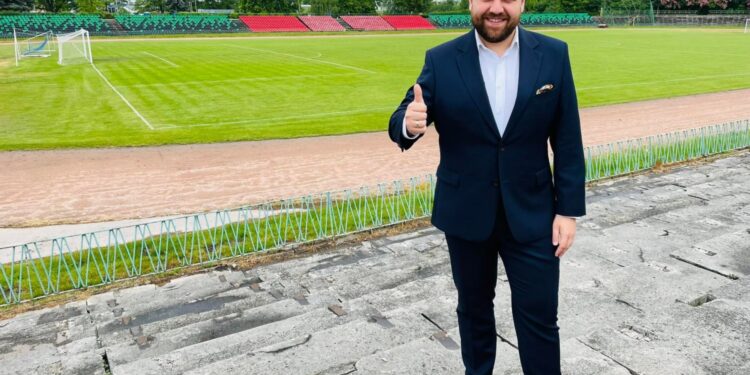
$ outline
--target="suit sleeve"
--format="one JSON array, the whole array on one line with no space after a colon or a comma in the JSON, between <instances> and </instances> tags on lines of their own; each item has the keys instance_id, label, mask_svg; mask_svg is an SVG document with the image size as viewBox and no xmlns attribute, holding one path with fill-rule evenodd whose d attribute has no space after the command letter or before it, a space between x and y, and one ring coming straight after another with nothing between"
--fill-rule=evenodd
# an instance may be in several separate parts
<instances>
[{"instance_id":1,"label":"suit sleeve","mask_svg":"<svg viewBox=\"0 0 750 375\"><path fill-rule=\"evenodd\" d=\"M561 82L561 96L555 116L555 121L550 138L550 144L554 155L553 159L554 181L556 200L556 214L567 216L585 216L585 165L578 107L569 56L567 43L564 48L563 63L563 76Z\"/></svg>"},{"instance_id":2,"label":"suit sleeve","mask_svg":"<svg viewBox=\"0 0 750 375\"><path fill-rule=\"evenodd\" d=\"M398 107L391 116L389 122L389 133L390 139L398 145L402 151L408 150L422 135L419 135L415 138L411 139L404 137L403 130L405 113L408 105L412 102L414 97L413 90L413 86L408 88L404 98ZM433 101L435 90L435 80L430 51L427 51L425 55L425 61L421 72L417 80L421 87L423 92L423 96L427 109L427 126L433 123Z\"/></svg>"}]
</instances>

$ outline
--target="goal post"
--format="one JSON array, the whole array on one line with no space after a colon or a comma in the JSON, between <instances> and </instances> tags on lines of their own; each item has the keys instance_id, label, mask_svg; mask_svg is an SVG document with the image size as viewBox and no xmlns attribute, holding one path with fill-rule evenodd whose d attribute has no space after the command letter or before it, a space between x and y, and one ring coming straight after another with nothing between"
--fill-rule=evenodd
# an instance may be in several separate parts
<instances>
[{"instance_id":1,"label":"goal post","mask_svg":"<svg viewBox=\"0 0 750 375\"><path fill-rule=\"evenodd\" d=\"M62 65L79 62L84 62L93 63L90 40L88 31L84 29L79 30L74 32L57 35L58 53L58 63Z\"/></svg>"},{"instance_id":2,"label":"goal post","mask_svg":"<svg viewBox=\"0 0 750 375\"><path fill-rule=\"evenodd\" d=\"M744 34L745 33L749 33L750 31L750 18L749 18L745 20Z\"/></svg>"},{"instance_id":3,"label":"goal post","mask_svg":"<svg viewBox=\"0 0 750 375\"><path fill-rule=\"evenodd\" d=\"M19 33L14 27L13 32L13 36L14 50L16 66L18 66L21 59L29 57L49 57L52 53L54 49L53 44L53 33L49 31L43 33L31 34L27 34Z\"/></svg>"}]
</instances>

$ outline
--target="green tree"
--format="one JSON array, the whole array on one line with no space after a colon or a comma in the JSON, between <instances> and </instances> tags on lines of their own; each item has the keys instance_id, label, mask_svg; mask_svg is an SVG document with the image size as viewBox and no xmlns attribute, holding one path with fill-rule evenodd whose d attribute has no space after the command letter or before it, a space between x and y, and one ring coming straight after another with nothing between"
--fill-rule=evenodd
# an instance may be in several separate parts
<instances>
[{"instance_id":1,"label":"green tree","mask_svg":"<svg viewBox=\"0 0 750 375\"><path fill-rule=\"evenodd\" d=\"M33 6L33 0L0 0L0 10L12 11L16 11L20 12L27 11L31 10Z\"/></svg>"},{"instance_id":2,"label":"green tree","mask_svg":"<svg viewBox=\"0 0 750 375\"><path fill-rule=\"evenodd\" d=\"M345 15L349 14L353 15L360 14L375 14L375 0L338 0L338 14Z\"/></svg>"},{"instance_id":3,"label":"green tree","mask_svg":"<svg viewBox=\"0 0 750 375\"><path fill-rule=\"evenodd\" d=\"M77 9L79 13L98 13L103 11L106 5L103 0L77 0L76 3Z\"/></svg>"},{"instance_id":4,"label":"green tree","mask_svg":"<svg viewBox=\"0 0 750 375\"><path fill-rule=\"evenodd\" d=\"M62 11L69 10L71 7L71 1L67 0L36 0L37 7L46 11L56 13Z\"/></svg>"},{"instance_id":5,"label":"green tree","mask_svg":"<svg viewBox=\"0 0 750 375\"><path fill-rule=\"evenodd\" d=\"M310 10L312 14L319 15L338 15L338 0L310 0L309 5L310 3L311 8Z\"/></svg>"},{"instance_id":6,"label":"green tree","mask_svg":"<svg viewBox=\"0 0 750 375\"><path fill-rule=\"evenodd\" d=\"M399 14L405 14L426 13L429 9L432 0L393 0L393 12Z\"/></svg>"}]
</instances>

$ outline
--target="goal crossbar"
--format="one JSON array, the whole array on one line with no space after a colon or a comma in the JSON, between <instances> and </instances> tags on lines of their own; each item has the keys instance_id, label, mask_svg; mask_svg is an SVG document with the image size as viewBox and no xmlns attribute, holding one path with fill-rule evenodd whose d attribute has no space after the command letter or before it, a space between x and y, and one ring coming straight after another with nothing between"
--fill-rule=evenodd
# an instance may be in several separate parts
<instances>
[{"instance_id":1,"label":"goal crossbar","mask_svg":"<svg viewBox=\"0 0 750 375\"><path fill-rule=\"evenodd\" d=\"M81 29L74 32L63 34L57 34L58 54L58 63L63 64L66 58L73 54L84 59L89 63L93 63L90 40L88 31L84 29Z\"/></svg>"}]
</instances>

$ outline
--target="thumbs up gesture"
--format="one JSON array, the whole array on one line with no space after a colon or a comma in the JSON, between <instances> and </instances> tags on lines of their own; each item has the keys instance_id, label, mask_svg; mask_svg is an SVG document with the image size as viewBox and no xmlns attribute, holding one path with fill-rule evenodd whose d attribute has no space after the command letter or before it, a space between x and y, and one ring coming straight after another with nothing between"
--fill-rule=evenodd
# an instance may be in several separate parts
<instances>
[{"instance_id":1,"label":"thumbs up gesture","mask_svg":"<svg viewBox=\"0 0 750 375\"><path fill-rule=\"evenodd\" d=\"M405 117L406 125L406 129L409 134L415 135L424 134L427 128L427 108L423 98L422 90L419 84L415 84L413 88L414 99L407 107Z\"/></svg>"}]
</instances>

